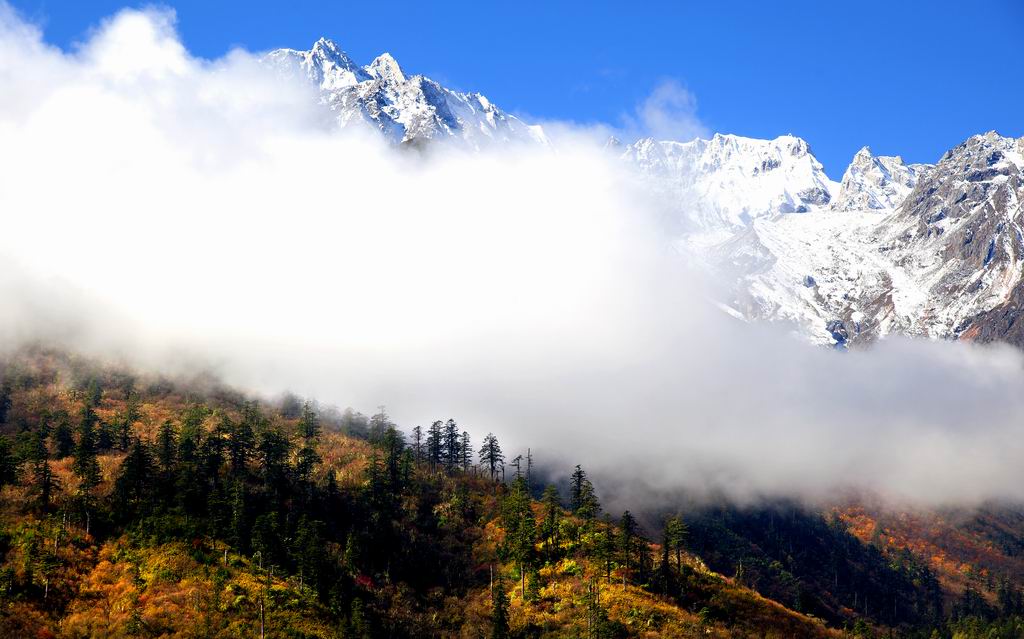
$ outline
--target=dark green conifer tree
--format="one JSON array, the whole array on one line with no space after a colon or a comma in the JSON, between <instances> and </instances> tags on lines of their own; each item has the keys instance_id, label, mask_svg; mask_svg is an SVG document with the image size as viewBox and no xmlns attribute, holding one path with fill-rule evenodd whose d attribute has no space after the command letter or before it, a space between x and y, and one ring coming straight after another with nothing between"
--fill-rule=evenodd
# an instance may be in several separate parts
<instances>
[{"instance_id":1,"label":"dark green conifer tree","mask_svg":"<svg viewBox=\"0 0 1024 639\"><path fill-rule=\"evenodd\" d=\"M12 404L12 388L10 380L5 376L1 381L0 379L0 425L6 424L8 415Z\"/></svg>"},{"instance_id":2,"label":"dark green conifer tree","mask_svg":"<svg viewBox=\"0 0 1024 639\"><path fill-rule=\"evenodd\" d=\"M172 482L176 468L178 453L178 433L171 420L165 420L160 427L157 434L155 445L155 456L161 477L161 481L166 486Z\"/></svg>"},{"instance_id":3,"label":"dark green conifer tree","mask_svg":"<svg viewBox=\"0 0 1024 639\"><path fill-rule=\"evenodd\" d=\"M557 489L554 485L547 485L542 496L543 516L541 527L541 534L544 544L545 553L549 561L553 559L559 544L559 529L562 510L560 498Z\"/></svg>"},{"instance_id":4,"label":"dark green conifer tree","mask_svg":"<svg viewBox=\"0 0 1024 639\"><path fill-rule=\"evenodd\" d=\"M102 452L111 450L114 446L116 439L115 425L101 420L98 424L96 434L96 445L97 451Z\"/></svg>"},{"instance_id":5,"label":"dark green conifer tree","mask_svg":"<svg viewBox=\"0 0 1024 639\"><path fill-rule=\"evenodd\" d=\"M77 441L74 451L74 460L72 466L74 472L80 480L80 493L89 494L100 481L100 467L97 459L95 426L98 420L90 404L85 404L81 410Z\"/></svg>"},{"instance_id":6,"label":"dark green conifer tree","mask_svg":"<svg viewBox=\"0 0 1024 639\"><path fill-rule=\"evenodd\" d=\"M95 426L98 419L90 404L86 403L81 410L78 437L74 453L72 468L79 481L78 498L84 514L86 533L90 533L94 496L93 491L100 482L101 478L101 470L97 459Z\"/></svg>"},{"instance_id":7,"label":"dark green conifer tree","mask_svg":"<svg viewBox=\"0 0 1024 639\"><path fill-rule=\"evenodd\" d=\"M39 460L32 465L32 489L35 507L42 512L49 510L51 504L53 492L59 488L60 484L56 477L54 476L48 460L44 458Z\"/></svg>"},{"instance_id":8,"label":"dark green conifer tree","mask_svg":"<svg viewBox=\"0 0 1024 639\"><path fill-rule=\"evenodd\" d=\"M577 464L570 478L570 509L589 524L596 520L601 511L601 507L592 484L581 466Z\"/></svg>"},{"instance_id":9,"label":"dark green conifer tree","mask_svg":"<svg viewBox=\"0 0 1024 639\"><path fill-rule=\"evenodd\" d=\"M237 552L242 553L247 553L249 549L250 538L248 508L248 493L243 482L236 478L231 489L231 516L229 536Z\"/></svg>"},{"instance_id":10,"label":"dark green conifer tree","mask_svg":"<svg viewBox=\"0 0 1024 639\"><path fill-rule=\"evenodd\" d=\"M322 522L310 519L302 515L297 525L295 535L291 545L291 552L300 577L300 582L311 587L319 593L324 589L323 577L325 544L323 534L323 526Z\"/></svg>"},{"instance_id":11,"label":"dark green conifer tree","mask_svg":"<svg viewBox=\"0 0 1024 639\"><path fill-rule=\"evenodd\" d=\"M249 402L243 408L242 418L236 423L231 421L225 416L223 419L229 433L227 448L232 477L243 479L248 476L248 462L253 456L256 440L256 430L263 422L258 406L255 402Z\"/></svg>"},{"instance_id":12,"label":"dark green conifer tree","mask_svg":"<svg viewBox=\"0 0 1024 639\"><path fill-rule=\"evenodd\" d=\"M462 461L462 456L460 440L460 434L455 420L450 418L444 425L443 443L444 465L446 470L450 473L461 467Z\"/></svg>"},{"instance_id":13,"label":"dark green conifer tree","mask_svg":"<svg viewBox=\"0 0 1024 639\"><path fill-rule=\"evenodd\" d=\"M680 516L676 515L671 517L666 521L665 528L665 540L667 545L667 549L673 553L675 557L677 570L681 570L681 556L688 530Z\"/></svg>"},{"instance_id":14,"label":"dark green conifer tree","mask_svg":"<svg viewBox=\"0 0 1024 639\"><path fill-rule=\"evenodd\" d=\"M492 604L492 626L491 639L509 639L510 635L509 616L509 600L505 588L504 580L499 576L493 585L491 590Z\"/></svg>"},{"instance_id":15,"label":"dark green conifer tree","mask_svg":"<svg viewBox=\"0 0 1024 639\"><path fill-rule=\"evenodd\" d=\"M12 451L10 440L5 435L0 435L0 486L17 483L18 465Z\"/></svg>"},{"instance_id":16,"label":"dark green conifer tree","mask_svg":"<svg viewBox=\"0 0 1024 639\"><path fill-rule=\"evenodd\" d=\"M257 447L257 455L264 489L272 501L271 505L273 509L280 510L287 492L288 467L288 459L291 448L291 442L276 427L267 427L260 432Z\"/></svg>"},{"instance_id":17,"label":"dark green conifer tree","mask_svg":"<svg viewBox=\"0 0 1024 639\"><path fill-rule=\"evenodd\" d=\"M155 471L151 454L148 446L139 439L134 439L120 467L114 486L114 494L120 509L123 513L144 511L152 496L152 488L155 477Z\"/></svg>"},{"instance_id":18,"label":"dark green conifer tree","mask_svg":"<svg viewBox=\"0 0 1024 639\"><path fill-rule=\"evenodd\" d=\"M417 425L412 429L412 451L414 456L414 460L418 463L422 462L424 457L424 449L423 430L421 426Z\"/></svg>"},{"instance_id":19,"label":"dark green conifer tree","mask_svg":"<svg viewBox=\"0 0 1024 639\"><path fill-rule=\"evenodd\" d=\"M320 420L318 415L309 401L303 405L301 417L299 423L299 434L304 439L307 444L311 443L319 437L321 431Z\"/></svg>"},{"instance_id":20,"label":"dark green conifer tree","mask_svg":"<svg viewBox=\"0 0 1024 639\"><path fill-rule=\"evenodd\" d=\"M73 431L68 414L62 410L53 414L51 418L54 425L51 431L50 436L54 451L54 459L59 460L63 459L69 456L74 452L75 444Z\"/></svg>"},{"instance_id":21,"label":"dark green conifer tree","mask_svg":"<svg viewBox=\"0 0 1024 639\"><path fill-rule=\"evenodd\" d=\"M514 482L510 491L503 501L503 521L508 549L511 557L517 563L522 583L522 593L525 599L526 591L526 576L528 569L533 565L536 540L536 526L531 505L532 501L525 484L525 480L521 477Z\"/></svg>"},{"instance_id":22,"label":"dark green conifer tree","mask_svg":"<svg viewBox=\"0 0 1024 639\"><path fill-rule=\"evenodd\" d=\"M58 483L48 463L49 453L42 431L36 431L31 433L25 456L25 461L29 469L31 483L29 487L33 498L33 504L39 510L45 512L49 508L53 491L57 488ZM0 449L0 484L2 486L5 473L3 469L7 465L3 460L4 454ZM0 438L0 448L1 450L7 438Z\"/></svg>"},{"instance_id":23,"label":"dark green conifer tree","mask_svg":"<svg viewBox=\"0 0 1024 639\"><path fill-rule=\"evenodd\" d=\"M628 510L623 513L619 523L619 539L620 549L623 565L625 569L623 573L623 583L625 583L626 577L626 573L631 568L637 534L637 524L635 519Z\"/></svg>"},{"instance_id":24,"label":"dark green conifer tree","mask_svg":"<svg viewBox=\"0 0 1024 639\"><path fill-rule=\"evenodd\" d=\"M481 465L488 469L490 479L494 482L498 473L504 466L504 456L500 446L496 437L493 433L489 433L485 437L481 448L479 452L479 458Z\"/></svg>"},{"instance_id":25,"label":"dark green conifer tree","mask_svg":"<svg viewBox=\"0 0 1024 639\"><path fill-rule=\"evenodd\" d=\"M384 464L388 488L393 492L397 493L402 491L404 487L403 459L406 448L403 434L393 426L389 426L386 430L381 443L384 454Z\"/></svg>"},{"instance_id":26,"label":"dark green conifer tree","mask_svg":"<svg viewBox=\"0 0 1024 639\"><path fill-rule=\"evenodd\" d=\"M432 423L428 431L426 446L427 450L427 458L431 471L436 471L443 461L444 455L444 441L443 422L439 420Z\"/></svg>"},{"instance_id":27,"label":"dark green conifer tree","mask_svg":"<svg viewBox=\"0 0 1024 639\"><path fill-rule=\"evenodd\" d=\"M461 443L460 447L461 453L461 464L463 472L468 474L473 462L473 450L471 440L468 431L463 431L461 437Z\"/></svg>"}]
</instances>

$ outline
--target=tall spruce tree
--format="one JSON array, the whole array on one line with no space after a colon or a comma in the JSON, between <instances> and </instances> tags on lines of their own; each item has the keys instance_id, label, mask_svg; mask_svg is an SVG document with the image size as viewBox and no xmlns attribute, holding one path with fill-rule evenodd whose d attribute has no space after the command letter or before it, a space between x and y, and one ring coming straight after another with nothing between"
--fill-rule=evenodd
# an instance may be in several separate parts
<instances>
[{"instance_id":1,"label":"tall spruce tree","mask_svg":"<svg viewBox=\"0 0 1024 639\"><path fill-rule=\"evenodd\" d=\"M288 467L288 460L291 447L291 442L275 427L267 427L260 433L257 448L257 456L263 481L264 492L272 499L270 507L275 510L280 510L287 492Z\"/></svg>"},{"instance_id":2,"label":"tall spruce tree","mask_svg":"<svg viewBox=\"0 0 1024 639\"><path fill-rule=\"evenodd\" d=\"M541 499L543 506L543 515L541 527L541 535L548 560L552 559L555 551L558 547L558 540L560 520L562 512L561 500L557 488L553 485L548 485L545 489Z\"/></svg>"},{"instance_id":3,"label":"tall spruce tree","mask_svg":"<svg viewBox=\"0 0 1024 639\"><path fill-rule=\"evenodd\" d=\"M51 504L53 492L60 487L60 483L54 475L47 459L44 458L39 460L32 465L32 490L34 497L34 502L37 509L44 512L48 510Z\"/></svg>"},{"instance_id":4,"label":"tall spruce tree","mask_svg":"<svg viewBox=\"0 0 1024 639\"><path fill-rule=\"evenodd\" d=\"M671 517L666 521L665 528L665 540L667 545L667 549L674 553L677 571L681 569L681 556L685 543L688 532L687 528L680 516L676 515Z\"/></svg>"},{"instance_id":5,"label":"tall spruce tree","mask_svg":"<svg viewBox=\"0 0 1024 639\"><path fill-rule=\"evenodd\" d=\"M178 457L178 433L173 423L169 420L165 420L161 425L158 431L155 444L155 454L161 477L161 481L168 485L172 482Z\"/></svg>"},{"instance_id":6,"label":"tall spruce tree","mask_svg":"<svg viewBox=\"0 0 1024 639\"><path fill-rule=\"evenodd\" d=\"M588 523L596 520L601 511L601 507L592 484L581 466L577 464L570 478L570 509Z\"/></svg>"},{"instance_id":7,"label":"tall spruce tree","mask_svg":"<svg viewBox=\"0 0 1024 639\"><path fill-rule=\"evenodd\" d=\"M412 451L414 456L414 460L418 463L423 462L424 450L423 430L421 426L417 425L412 429Z\"/></svg>"},{"instance_id":8,"label":"tall spruce tree","mask_svg":"<svg viewBox=\"0 0 1024 639\"><path fill-rule=\"evenodd\" d=\"M248 474L248 463L253 456L256 442L256 430L262 427L263 421L258 405L254 402L247 402L243 408L241 419L236 422L231 422L225 415L223 419L230 435L228 439L228 455L232 476L239 479L244 479Z\"/></svg>"},{"instance_id":9,"label":"tall spruce tree","mask_svg":"<svg viewBox=\"0 0 1024 639\"><path fill-rule=\"evenodd\" d=\"M490 480L494 481L498 473L504 467L504 456L496 436L492 433L488 433L485 437L481 448L479 452L479 458L481 465L488 469Z\"/></svg>"},{"instance_id":10,"label":"tall spruce tree","mask_svg":"<svg viewBox=\"0 0 1024 639\"><path fill-rule=\"evenodd\" d=\"M369 428L369 439L371 443L379 443L384 436L389 426L393 425L387 413L385 405L380 405L376 414L371 417Z\"/></svg>"},{"instance_id":11,"label":"tall spruce tree","mask_svg":"<svg viewBox=\"0 0 1024 639\"><path fill-rule=\"evenodd\" d=\"M0 381L0 425L6 424L9 411L12 405L12 386L10 381L5 374Z\"/></svg>"},{"instance_id":12,"label":"tall spruce tree","mask_svg":"<svg viewBox=\"0 0 1024 639\"><path fill-rule=\"evenodd\" d=\"M308 499L312 497L313 484L312 480L315 467L323 461L317 451L317 445L321 431L319 417L308 400L303 406L298 428L302 441L302 445L296 456L295 470L299 480L303 485L304 493Z\"/></svg>"},{"instance_id":13,"label":"tall spruce tree","mask_svg":"<svg viewBox=\"0 0 1024 639\"><path fill-rule=\"evenodd\" d=\"M97 417L91 405L86 403L81 410L78 432L78 439L74 450L73 471L80 481L80 492L88 495L100 480L100 468L97 458L95 426L97 422Z\"/></svg>"},{"instance_id":14,"label":"tall spruce tree","mask_svg":"<svg viewBox=\"0 0 1024 639\"><path fill-rule=\"evenodd\" d=\"M394 492L401 492L404 487L405 472L403 470L403 462L406 449L403 433L393 426L389 426L385 432L381 444L384 454L384 467L389 488Z\"/></svg>"},{"instance_id":15,"label":"tall spruce tree","mask_svg":"<svg viewBox=\"0 0 1024 639\"><path fill-rule=\"evenodd\" d=\"M122 462L114 486L114 494L121 510L131 512L140 510L149 502L152 494L151 488L155 478L154 466L149 447L143 442L136 438L129 447L129 451Z\"/></svg>"},{"instance_id":16,"label":"tall spruce tree","mask_svg":"<svg viewBox=\"0 0 1024 639\"><path fill-rule=\"evenodd\" d=\"M464 473L469 473L473 463L473 452L471 440L468 431L463 431L461 437L461 465Z\"/></svg>"},{"instance_id":17,"label":"tall spruce tree","mask_svg":"<svg viewBox=\"0 0 1024 639\"><path fill-rule=\"evenodd\" d=\"M18 466L13 453L10 441L6 436L0 434L0 486L17 483L17 474Z\"/></svg>"},{"instance_id":18,"label":"tall spruce tree","mask_svg":"<svg viewBox=\"0 0 1024 639\"><path fill-rule=\"evenodd\" d=\"M526 576L528 568L533 564L536 540L536 523L533 516L532 503L524 478L520 477L513 483L512 488L503 501L502 512L507 544L510 555L518 565L522 584L522 597L526 599Z\"/></svg>"},{"instance_id":19,"label":"tall spruce tree","mask_svg":"<svg viewBox=\"0 0 1024 639\"><path fill-rule=\"evenodd\" d=\"M443 461L444 451L444 441L443 422L439 420L432 423L428 431L426 447L427 449L427 458L431 471L436 471Z\"/></svg>"},{"instance_id":20,"label":"tall spruce tree","mask_svg":"<svg viewBox=\"0 0 1024 639\"><path fill-rule=\"evenodd\" d=\"M95 427L98 419L90 403L85 403L80 413L78 440L75 448L72 468L79 481L78 498L84 514L86 533L91 532L91 519L94 496L93 491L100 481L101 477L101 470L97 459Z\"/></svg>"},{"instance_id":21,"label":"tall spruce tree","mask_svg":"<svg viewBox=\"0 0 1024 639\"><path fill-rule=\"evenodd\" d=\"M497 581L493 584L491 589L492 607L492 613L491 617L492 626L491 639L509 639L510 635L509 614L509 600L505 588L504 581L499 574Z\"/></svg>"},{"instance_id":22,"label":"tall spruce tree","mask_svg":"<svg viewBox=\"0 0 1024 639\"><path fill-rule=\"evenodd\" d=\"M623 512L619 524L619 536L620 550L624 567L627 571L631 568L637 534L637 524L635 519L628 510ZM624 584L626 579L624 571L623 578Z\"/></svg>"},{"instance_id":23,"label":"tall spruce tree","mask_svg":"<svg viewBox=\"0 0 1024 639\"><path fill-rule=\"evenodd\" d=\"M54 459L61 460L73 454L75 447L74 431L71 425L70 419L66 411L61 410L53 414L51 418L53 425L50 436L54 451Z\"/></svg>"},{"instance_id":24,"label":"tall spruce tree","mask_svg":"<svg viewBox=\"0 0 1024 639\"><path fill-rule=\"evenodd\" d=\"M443 443L444 453L444 464L446 469L450 474L461 466L462 457L460 441L460 434L455 420L450 418L444 425Z\"/></svg>"},{"instance_id":25,"label":"tall spruce tree","mask_svg":"<svg viewBox=\"0 0 1024 639\"><path fill-rule=\"evenodd\" d=\"M303 406L301 417L299 423L299 433L306 443L311 443L319 437L321 431L320 420L311 403L307 401Z\"/></svg>"}]
</instances>

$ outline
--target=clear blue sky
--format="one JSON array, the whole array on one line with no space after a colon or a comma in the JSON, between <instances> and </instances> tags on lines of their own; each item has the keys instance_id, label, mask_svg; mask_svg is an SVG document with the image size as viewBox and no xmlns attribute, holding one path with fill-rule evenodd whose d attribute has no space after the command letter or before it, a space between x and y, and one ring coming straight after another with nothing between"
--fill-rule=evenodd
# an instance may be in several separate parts
<instances>
[{"instance_id":1,"label":"clear blue sky","mask_svg":"<svg viewBox=\"0 0 1024 639\"><path fill-rule=\"evenodd\" d=\"M391 52L408 71L424 73L458 89L480 91L507 110L540 118L616 124L663 80L672 78L687 86L699 102L698 115L712 130L762 138L791 132L807 139L831 176L838 179L853 154L866 143L878 154L902 154L907 161L935 161L945 150L974 133L995 129L1006 135L1024 136L1024 1L849 1L577 3L383 2L181 0L164 3L177 11L181 35L192 53L213 58L235 45L256 51L282 46L305 49L322 34L335 40L358 61L365 63L384 50ZM48 40L63 47L77 41L101 19L127 4L119 1L16 0L11 4L43 27Z\"/></svg>"}]
</instances>

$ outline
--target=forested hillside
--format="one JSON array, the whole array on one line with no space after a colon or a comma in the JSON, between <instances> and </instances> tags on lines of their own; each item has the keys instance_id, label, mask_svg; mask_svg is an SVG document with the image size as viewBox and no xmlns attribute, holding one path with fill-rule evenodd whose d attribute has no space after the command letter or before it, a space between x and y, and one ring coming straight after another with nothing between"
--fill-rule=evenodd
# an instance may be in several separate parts
<instances>
[{"instance_id":1,"label":"forested hillside","mask_svg":"<svg viewBox=\"0 0 1024 639\"><path fill-rule=\"evenodd\" d=\"M293 397L261 402L206 378L176 379L138 373L39 347L8 356L0 368L0 634L11 637L631 637L1021 636L1021 593L1016 580L1000 582L997 597L969 588L961 599L945 596L933 571L908 548L897 559L886 547L861 540L844 516L825 517L795 506L775 504L751 511L723 506L657 516L605 511L584 468L543 469L558 485L538 485L540 461L529 451L506 451L491 433L477 440L453 418L401 430L382 409L371 417L330 409Z\"/></svg>"}]
</instances>

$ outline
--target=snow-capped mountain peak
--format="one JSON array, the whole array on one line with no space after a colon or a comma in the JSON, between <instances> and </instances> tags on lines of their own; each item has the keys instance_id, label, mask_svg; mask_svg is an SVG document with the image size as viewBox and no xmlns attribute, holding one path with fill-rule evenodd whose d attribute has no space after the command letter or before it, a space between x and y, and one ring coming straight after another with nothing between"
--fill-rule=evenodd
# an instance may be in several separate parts
<instances>
[{"instance_id":1,"label":"snow-capped mountain peak","mask_svg":"<svg viewBox=\"0 0 1024 639\"><path fill-rule=\"evenodd\" d=\"M392 57L390 53L385 52L380 55L369 64L365 68L366 73L371 77L398 83L405 83L406 77L397 61Z\"/></svg>"},{"instance_id":2,"label":"snow-capped mountain peak","mask_svg":"<svg viewBox=\"0 0 1024 639\"><path fill-rule=\"evenodd\" d=\"M321 38L307 51L300 51L292 49L278 49L267 54L264 60L277 68L280 72L305 78L324 91L330 91L352 86L370 78L366 71L358 66L337 44L327 38Z\"/></svg>"},{"instance_id":3,"label":"snow-capped mountain peak","mask_svg":"<svg viewBox=\"0 0 1024 639\"><path fill-rule=\"evenodd\" d=\"M307 78L320 92L320 102L333 111L339 126L367 125L378 130L395 143L420 145L428 141L445 139L475 149L494 143L523 143L547 145L548 141L541 127L529 125L500 109L480 94L455 92L421 75L408 76L391 54L383 53L364 67L359 66L333 41L322 37L307 52L281 48L267 54L263 61L285 75Z\"/></svg>"},{"instance_id":4,"label":"snow-capped mountain peak","mask_svg":"<svg viewBox=\"0 0 1024 639\"><path fill-rule=\"evenodd\" d=\"M716 233L745 228L758 218L810 211L828 205L837 186L830 180L804 140L788 134L768 141L727 134L715 134L710 140L698 139L687 142L660 141L645 137L624 148L621 158L634 165L677 202L680 212L693 230Z\"/></svg>"},{"instance_id":5,"label":"snow-capped mountain peak","mask_svg":"<svg viewBox=\"0 0 1024 639\"><path fill-rule=\"evenodd\" d=\"M900 156L875 156L867 145L857 152L842 178L837 196L830 207L837 211L872 210L890 209L900 204L915 186L922 172L927 171L931 165L906 165Z\"/></svg>"}]
</instances>

